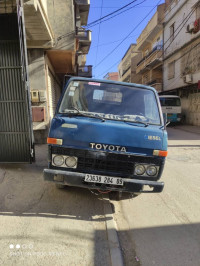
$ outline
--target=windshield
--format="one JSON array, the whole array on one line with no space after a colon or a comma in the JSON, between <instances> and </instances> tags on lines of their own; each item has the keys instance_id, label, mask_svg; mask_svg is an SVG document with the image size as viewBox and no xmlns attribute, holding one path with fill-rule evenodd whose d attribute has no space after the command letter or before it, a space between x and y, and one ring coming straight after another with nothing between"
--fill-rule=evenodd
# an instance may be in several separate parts
<instances>
[{"instance_id":1,"label":"windshield","mask_svg":"<svg viewBox=\"0 0 200 266\"><path fill-rule=\"evenodd\" d=\"M161 99L160 97L161 106L181 106L180 98L166 98L162 97Z\"/></svg>"},{"instance_id":2,"label":"windshield","mask_svg":"<svg viewBox=\"0 0 200 266\"><path fill-rule=\"evenodd\" d=\"M59 109L59 113L63 113L76 112L92 115L98 115L104 118L121 120L134 121L147 122L150 124L160 124L160 119L158 107L155 95L153 91L146 89L141 89L136 87L113 84L93 82L81 81L73 81L69 83L63 98Z\"/></svg>"}]
</instances>

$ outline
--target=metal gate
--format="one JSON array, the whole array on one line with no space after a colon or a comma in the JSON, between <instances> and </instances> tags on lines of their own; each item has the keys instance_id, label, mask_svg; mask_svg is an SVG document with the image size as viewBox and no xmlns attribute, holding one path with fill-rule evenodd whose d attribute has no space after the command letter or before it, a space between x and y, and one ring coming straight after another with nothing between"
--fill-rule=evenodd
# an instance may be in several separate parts
<instances>
[{"instance_id":1,"label":"metal gate","mask_svg":"<svg viewBox=\"0 0 200 266\"><path fill-rule=\"evenodd\" d=\"M0 14L0 94L0 162L32 162L34 159L33 131L32 130L29 85L28 79L27 56L26 44L24 26L23 10L21 0L17 0L15 5L14 12Z\"/></svg>"}]
</instances>

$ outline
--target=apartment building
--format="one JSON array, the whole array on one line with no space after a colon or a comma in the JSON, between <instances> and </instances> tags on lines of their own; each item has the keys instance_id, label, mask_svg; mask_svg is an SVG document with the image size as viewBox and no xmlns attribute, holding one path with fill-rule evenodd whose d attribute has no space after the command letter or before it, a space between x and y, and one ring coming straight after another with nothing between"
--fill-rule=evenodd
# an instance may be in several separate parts
<instances>
[{"instance_id":1,"label":"apartment building","mask_svg":"<svg viewBox=\"0 0 200 266\"><path fill-rule=\"evenodd\" d=\"M142 59L137 63L136 70L136 75L141 75L141 83L147 85L154 87L158 92L162 92L162 65L163 43L163 25L165 9L165 4L160 4L162 5L158 5L157 10L140 35L137 40L137 50L142 53Z\"/></svg>"},{"instance_id":2,"label":"apartment building","mask_svg":"<svg viewBox=\"0 0 200 266\"><path fill-rule=\"evenodd\" d=\"M175 94L180 96L182 101L182 111L185 116L186 122L193 125L200 125L200 1L194 0L176 0L167 2L167 8L165 16L164 31L164 81L163 94Z\"/></svg>"},{"instance_id":3,"label":"apartment building","mask_svg":"<svg viewBox=\"0 0 200 266\"><path fill-rule=\"evenodd\" d=\"M119 78L118 73L119 72L109 72L102 78L109 80L118 81Z\"/></svg>"},{"instance_id":4,"label":"apartment building","mask_svg":"<svg viewBox=\"0 0 200 266\"><path fill-rule=\"evenodd\" d=\"M131 44L123 57L119 65L118 64L119 81L126 82L131 82L131 61L132 53L134 50L136 46L136 44Z\"/></svg>"},{"instance_id":5,"label":"apartment building","mask_svg":"<svg viewBox=\"0 0 200 266\"><path fill-rule=\"evenodd\" d=\"M82 25L86 25L90 6L90 0L31 0L27 1L15 0L5 0L0 2L0 73L1 77L0 82L0 108L2 116L0 128L0 145L4 151L8 146L10 147L7 153L0 153L0 161L25 162L33 160L34 154L34 144L33 131L36 143L45 143L50 122L54 114L57 103L63 87L63 80L65 75L74 75L91 76L92 66L85 66L86 56L89 50L91 42L91 31L83 29Z\"/></svg>"}]
</instances>

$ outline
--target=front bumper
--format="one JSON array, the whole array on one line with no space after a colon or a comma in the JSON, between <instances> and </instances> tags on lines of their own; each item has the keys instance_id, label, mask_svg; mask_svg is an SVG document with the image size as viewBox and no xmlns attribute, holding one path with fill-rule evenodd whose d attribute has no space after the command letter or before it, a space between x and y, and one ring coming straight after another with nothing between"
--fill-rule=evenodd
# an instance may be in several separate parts
<instances>
[{"instance_id":1,"label":"front bumper","mask_svg":"<svg viewBox=\"0 0 200 266\"><path fill-rule=\"evenodd\" d=\"M44 180L53 182L59 184L67 185L70 186L81 187L91 189L116 191L128 192L147 193L157 193L162 192L162 191L164 187L164 182L150 181L133 179L123 178L124 184L123 186L117 186L102 184L92 183L88 183L84 181L85 175L84 173L81 173L66 171L51 169L44 169L43 173L44 175ZM61 175L63 177L63 181L55 181L53 177L57 175ZM148 187L149 185L149 190L145 190L147 189L143 187L147 185Z\"/></svg>"}]
</instances>

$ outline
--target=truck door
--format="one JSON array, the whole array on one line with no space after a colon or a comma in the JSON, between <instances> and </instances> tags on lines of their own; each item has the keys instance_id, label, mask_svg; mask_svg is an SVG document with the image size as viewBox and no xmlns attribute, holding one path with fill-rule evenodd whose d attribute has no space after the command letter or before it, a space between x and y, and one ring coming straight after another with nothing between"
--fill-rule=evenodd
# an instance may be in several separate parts
<instances>
[{"instance_id":1,"label":"truck door","mask_svg":"<svg viewBox=\"0 0 200 266\"><path fill-rule=\"evenodd\" d=\"M24 24L23 5L21 0L16 0L16 3L13 4L14 1L4 1L0 3L0 63L0 162L10 162L31 163L34 159L34 146L32 124L32 120L30 99L29 86L26 42Z\"/></svg>"}]
</instances>

